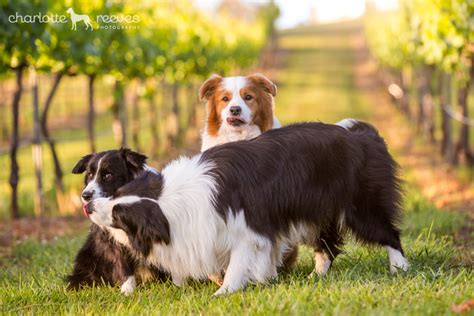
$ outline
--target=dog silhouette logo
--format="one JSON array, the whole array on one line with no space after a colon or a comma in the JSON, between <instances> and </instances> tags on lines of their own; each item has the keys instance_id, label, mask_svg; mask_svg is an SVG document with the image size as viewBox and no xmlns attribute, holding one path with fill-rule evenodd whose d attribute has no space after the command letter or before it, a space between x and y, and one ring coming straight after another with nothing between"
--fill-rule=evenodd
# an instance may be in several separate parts
<instances>
[{"instance_id":1,"label":"dog silhouette logo","mask_svg":"<svg viewBox=\"0 0 474 316\"><path fill-rule=\"evenodd\" d=\"M86 31L90 26L91 32L93 29L93 25L92 27L91 21L88 15L82 14L76 14L72 8L69 8L66 12L70 14L71 15L72 27L71 29L73 30L77 30L77 22L83 21L86 26Z\"/></svg>"}]
</instances>

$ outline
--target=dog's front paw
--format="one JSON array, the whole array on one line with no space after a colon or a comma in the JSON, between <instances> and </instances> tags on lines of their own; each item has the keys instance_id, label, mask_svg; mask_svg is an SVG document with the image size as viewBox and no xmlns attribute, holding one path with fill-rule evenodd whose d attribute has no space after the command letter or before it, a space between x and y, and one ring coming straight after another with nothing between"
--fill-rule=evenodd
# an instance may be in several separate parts
<instances>
[{"instance_id":1,"label":"dog's front paw","mask_svg":"<svg viewBox=\"0 0 474 316\"><path fill-rule=\"evenodd\" d=\"M212 293L212 297L215 298L226 294L230 292L225 287L221 286L213 295Z\"/></svg>"},{"instance_id":2,"label":"dog's front paw","mask_svg":"<svg viewBox=\"0 0 474 316\"><path fill-rule=\"evenodd\" d=\"M121 291L123 294L128 296L128 295L132 294L134 290L136 287L136 280L134 276L130 276L122 285L121 287Z\"/></svg>"}]
</instances>

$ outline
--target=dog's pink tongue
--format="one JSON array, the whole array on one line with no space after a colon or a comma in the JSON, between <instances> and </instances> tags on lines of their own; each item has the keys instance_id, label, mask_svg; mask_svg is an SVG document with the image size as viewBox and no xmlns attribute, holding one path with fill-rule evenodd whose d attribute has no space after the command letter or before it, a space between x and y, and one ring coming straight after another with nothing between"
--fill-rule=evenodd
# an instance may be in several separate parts
<instances>
[{"instance_id":1,"label":"dog's pink tongue","mask_svg":"<svg viewBox=\"0 0 474 316\"><path fill-rule=\"evenodd\" d=\"M88 214L87 209L88 203L85 204L84 203L82 208L84 213L87 218L89 218L89 212Z\"/></svg>"}]
</instances>

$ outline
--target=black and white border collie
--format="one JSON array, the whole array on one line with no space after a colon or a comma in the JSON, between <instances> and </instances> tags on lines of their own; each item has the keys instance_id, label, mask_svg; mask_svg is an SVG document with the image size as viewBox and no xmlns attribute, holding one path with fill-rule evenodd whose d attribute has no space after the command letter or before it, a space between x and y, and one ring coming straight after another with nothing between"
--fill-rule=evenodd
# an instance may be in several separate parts
<instances>
[{"instance_id":1,"label":"black and white border collie","mask_svg":"<svg viewBox=\"0 0 474 316\"><path fill-rule=\"evenodd\" d=\"M349 230L361 241L386 247L389 257L391 271L407 270L408 263L403 253L398 226L401 195L396 163L391 157L383 140L372 126L362 122L348 121L344 127L319 123L301 123L269 131L252 140L232 142L212 148L192 158L181 158L172 162L158 174L148 173L127 184L115 197L94 199L86 209L92 221L98 225L124 232L124 238L120 241L141 264L154 266L170 273L174 283L181 286L188 278L203 279L222 270L226 271L223 284L215 295L232 292L244 287L249 281L265 282L275 277L282 260L282 246L301 242L315 249L315 274L325 274L342 246L344 230Z\"/></svg>"},{"instance_id":2,"label":"black and white border collie","mask_svg":"<svg viewBox=\"0 0 474 316\"><path fill-rule=\"evenodd\" d=\"M121 291L129 295L135 287L136 282L135 275L137 268L135 260L130 251L122 242L128 238L123 231L99 225L92 224L90 231L85 243L76 255L73 271L67 278L69 283L68 288L77 289L85 286L98 285L102 283L117 285L121 285ZM81 196L84 212L88 217L87 208L90 202L96 198L113 196L119 188L133 180L139 175L146 172L157 172L145 164L147 157L143 155L128 149L106 151L85 156L77 163L72 172L78 174L85 173L85 186ZM142 278L147 274L151 277L164 277L160 272L152 267L152 269L142 269Z\"/></svg>"}]
</instances>

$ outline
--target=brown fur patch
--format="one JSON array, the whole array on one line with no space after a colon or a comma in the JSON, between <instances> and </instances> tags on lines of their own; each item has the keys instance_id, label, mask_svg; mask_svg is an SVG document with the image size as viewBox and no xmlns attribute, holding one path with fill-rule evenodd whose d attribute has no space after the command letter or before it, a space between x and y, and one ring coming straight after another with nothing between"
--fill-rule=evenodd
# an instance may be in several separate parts
<instances>
[{"instance_id":1,"label":"brown fur patch","mask_svg":"<svg viewBox=\"0 0 474 316\"><path fill-rule=\"evenodd\" d=\"M246 77L249 83L240 91L241 96L252 111L253 115L253 124L257 125L260 129L262 133L272 128L273 124L273 101L272 96L276 95L276 87L272 82L262 75L253 75ZM252 95L252 100L246 100L245 95Z\"/></svg>"},{"instance_id":2,"label":"brown fur patch","mask_svg":"<svg viewBox=\"0 0 474 316\"><path fill-rule=\"evenodd\" d=\"M207 119L207 129L208 134L213 136L217 136L219 130L222 123L221 113L223 109L228 105L228 101L222 101L225 96L231 101L233 95L230 91L223 89L220 85L218 87L210 98L207 103L206 108L208 114Z\"/></svg>"}]
</instances>

